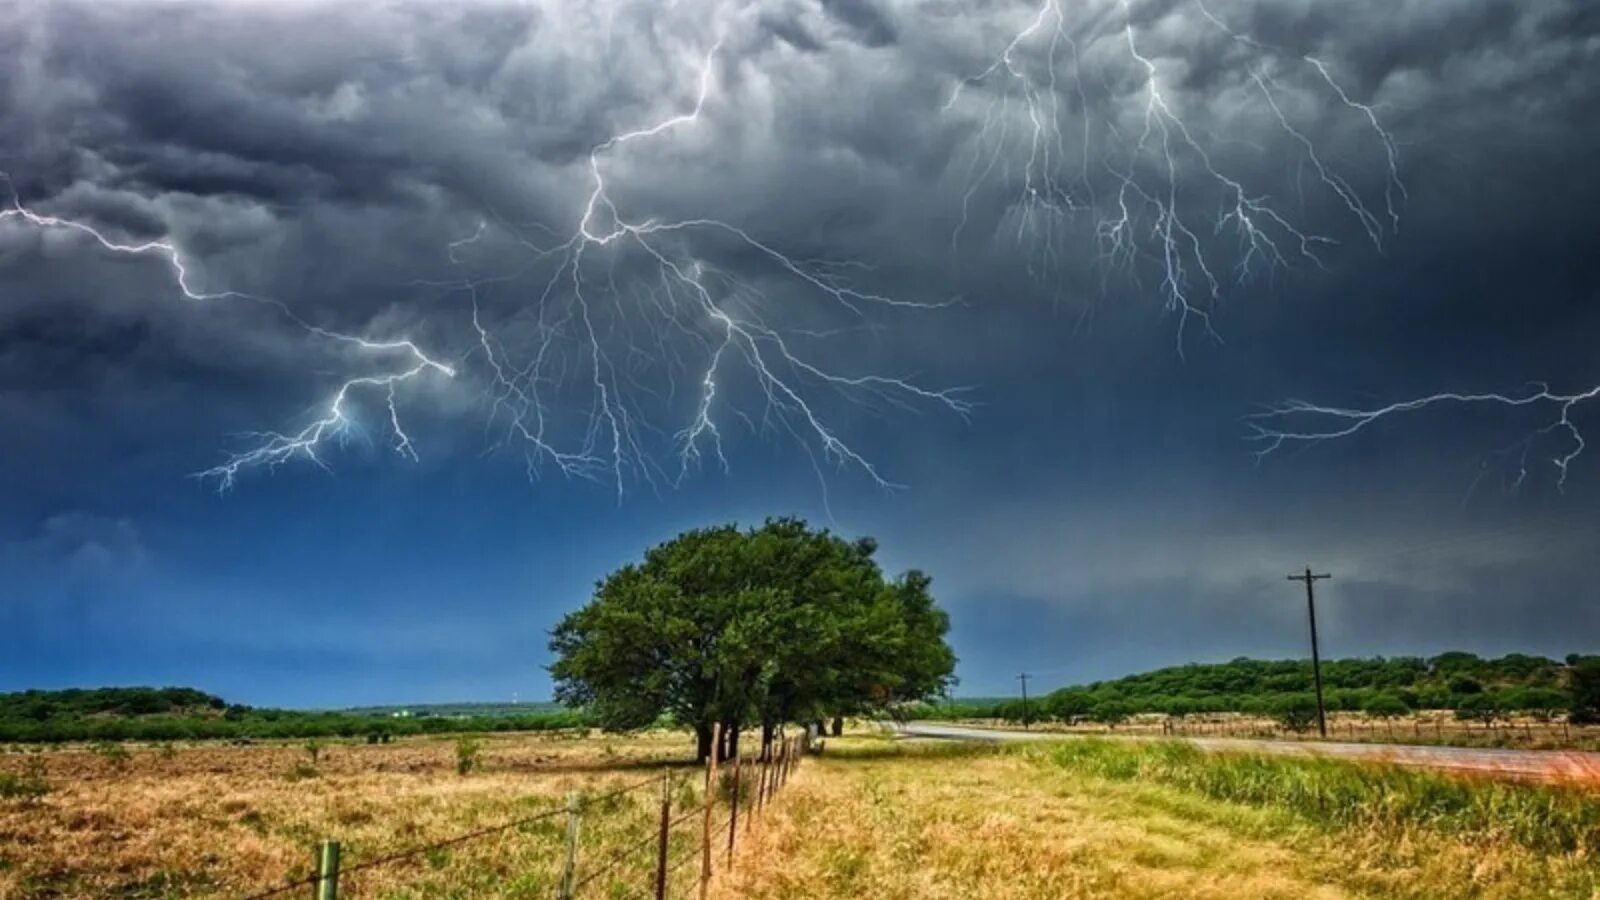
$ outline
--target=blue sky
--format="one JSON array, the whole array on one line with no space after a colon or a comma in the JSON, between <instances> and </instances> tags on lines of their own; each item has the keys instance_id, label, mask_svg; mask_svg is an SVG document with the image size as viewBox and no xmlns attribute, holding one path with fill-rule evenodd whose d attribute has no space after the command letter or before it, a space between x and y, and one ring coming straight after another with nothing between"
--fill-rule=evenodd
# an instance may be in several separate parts
<instances>
[{"instance_id":1,"label":"blue sky","mask_svg":"<svg viewBox=\"0 0 1600 900\"><path fill-rule=\"evenodd\" d=\"M1355 435L1254 457L1248 416L1290 399L1361 409L1440 392L1582 391L1598 382L1594 179L1600 87L1580 76L1599 26L1583 7L1454 0L1426 13L1373 4L1368 15L1330 18L1310 4L1207 4L1255 45L1207 26L1195 4L1135 4L1131 24L1171 103L1211 161L1319 242L1318 256L1262 267L1227 224L1228 192L1192 150L1179 153L1171 200L1195 235L1182 261L1187 319L1164 286L1160 158L1132 150L1150 94L1112 7L1061 24L1086 49L1081 63L1025 40L1024 78L1089 74L1087 99L1060 94L1044 108L1062 136L1053 164L1030 154L1022 83L970 78L1032 21L1038 7L806 3L728 10L709 4L617 4L607 15L491 5L324 11L191 6L151 23L133 5L28 7L1 21L0 161L17 201L0 237L0 690L109 684L190 684L248 704L309 706L547 697L547 630L607 572L686 527L791 514L879 540L886 567L926 569L952 619L961 694L1010 692L1019 669L1040 673L1040 689L1180 662L1305 653L1302 595L1283 575L1307 564L1336 573L1321 593L1326 655L1594 651L1600 622L1586 570L1595 535L1596 465L1580 454L1559 474L1593 408L1557 406L1450 403L1377 421ZM344 432L272 467L244 465L229 490L199 473L316 421L340 383L404 369L411 355L330 340L327 333L409 340L451 368L402 381L392 415L383 389L355 388ZM73 229L23 218L20 209L79 222L128 245L165 239L185 265L193 294L237 290L285 304L185 297L163 252L117 253ZM1379 225L1376 241L1266 104L1252 71L1273 78L1276 102ZM1304 62L1312 54L1394 135L1406 198L1397 202L1379 135ZM695 119L599 153L614 214L587 215L596 146L697 108ZM573 288L572 234L703 218L722 222L586 246ZM1122 172L1140 188L1123 255L1105 254ZM552 447L593 460L575 474L507 424L542 412ZM509 393L496 363L528 367L540 401ZM907 388L960 391L968 415ZM1059 210L1029 205L1040 184L1062 187ZM1213 299L1198 267L1203 259L1221 276ZM747 330L726 345L725 314Z\"/></svg>"}]
</instances>

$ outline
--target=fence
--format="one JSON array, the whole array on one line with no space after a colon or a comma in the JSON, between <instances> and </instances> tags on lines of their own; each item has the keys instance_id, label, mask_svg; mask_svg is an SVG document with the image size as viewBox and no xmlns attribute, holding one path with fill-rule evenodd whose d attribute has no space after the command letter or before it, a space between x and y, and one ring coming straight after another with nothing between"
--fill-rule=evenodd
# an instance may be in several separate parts
<instances>
[{"instance_id":1,"label":"fence","mask_svg":"<svg viewBox=\"0 0 1600 900\"><path fill-rule=\"evenodd\" d=\"M315 873L248 896L244 900L263 900L308 891L314 900L336 900L353 874L436 854L443 850L494 835L525 829L529 825L562 817L566 818L556 900L569 900L592 895L592 889L608 885L611 898L648 897L666 900L674 875L695 859L699 859L698 896L705 900L721 855L723 868L732 867L741 829L747 834L811 749L809 733L775 740L759 754L738 755L720 765L714 752L705 765L703 791L693 803L683 797L684 771L670 772L593 796L570 793L565 805L401 851L350 863L343 859L339 840L323 840L315 850ZM581 854L585 821L593 822L616 800L654 787L659 789L658 810L649 833L610 849L592 863ZM714 731L712 747L721 747L720 727ZM651 862L648 871L638 864L643 860Z\"/></svg>"}]
</instances>

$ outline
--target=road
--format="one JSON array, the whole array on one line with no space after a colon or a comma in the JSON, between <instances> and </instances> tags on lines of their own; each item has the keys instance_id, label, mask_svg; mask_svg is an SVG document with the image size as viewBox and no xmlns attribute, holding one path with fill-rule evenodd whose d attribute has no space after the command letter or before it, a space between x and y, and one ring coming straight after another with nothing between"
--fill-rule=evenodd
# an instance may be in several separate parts
<instances>
[{"instance_id":1,"label":"road","mask_svg":"<svg viewBox=\"0 0 1600 900\"><path fill-rule=\"evenodd\" d=\"M1166 739L1184 740L1210 752L1239 752L1272 755L1334 758L1405 766L1461 774L1544 782L1581 782L1600 785L1600 753L1580 751L1537 751L1323 741L1282 741L1251 739L1194 737ZM1057 732L1026 732L947 724L915 722L900 726L900 733L909 737L999 742L1073 740L1085 735ZM1131 741L1149 739L1129 737Z\"/></svg>"}]
</instances>

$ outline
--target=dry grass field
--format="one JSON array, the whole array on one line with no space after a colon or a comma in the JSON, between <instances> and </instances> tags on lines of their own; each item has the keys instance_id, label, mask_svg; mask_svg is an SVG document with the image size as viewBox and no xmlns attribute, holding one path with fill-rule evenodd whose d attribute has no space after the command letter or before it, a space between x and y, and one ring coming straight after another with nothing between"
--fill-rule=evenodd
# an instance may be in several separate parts
<instances>
[{"instance_id":1,"label":"dry grass field","mask_svg":"<svg viewBox=\"0 0 1600 900\"><path fill-rule=\"evenodd\" d=\"M787 898L1091 898L1592 897L1600 881L1587 847L1568 853L1538 853L1498 834L1452 834L1424 826L1335 828L1285 810L1214 800L1182 788L1144 780L1103 778L1061 765L1047 747L977 749L948 744L890 744L883 739L854 738L830 743L828 755L808 767L740 859L738 869L717 887L720 897Z\"/></svg>"},{"instance_id":2,"label":"dry grass field","mask_svg":"<svg viewBox=\"0 0 1600 900\"><path fill-rule=\"evenodd\" d=\"M1588 836L1590 803L1582 794L1544 810L1518 787L1468 788L1466 811L1419 822L1415 802L1446 804L1450 788L1407 795L1413 806L1369 817L1383 801L1363 801L1357 815L1317 819L1271 803L1230 802L1180 782L1189 765L1215 775L1213 762L1120 744L996 747L910 742L863 734L830 741L825 755L809 761L741 842L734 869L712 884L717 898L1087 898L1592 897L1600 880ZM40 798L0 800L0 898L115 897L242 897L308 874L316 841L336 837L344 846L346 867L562 806L569 790L595 796L679 772L678 809L697 803L700 770L688 765L689 742L683 734L656 733L624 738L518 735L485 740L474 772L458 774L454 739L415 739L388 745L328 744L312 755L298 744L132 749L127 758L92 748L0 755L0 772L20 773L41 759L52 791ZM341 896L360 898L541 898L555 896L565 821L557 816L345 876ZM579 872L592 872L622 848L637 847L613 873L586 886L579 897L648 896L658 805L653 783L640 790L591 804L584 815ZM692 814L674 838L671 853L688 863L674 874L671 897L694 896L699 816ZM1301 763L1273 761L1259 771L1237 765L1230 778L1305 778L1307 789L1361 770L1293 768ZM1544 822L1559 822L1569 840L1544 840Z\"/></svg>"},{"instance_id":3,"label":"dry grass field","mask_svg":"<svg viewBox=\"0 0 1600 900\"><path fill-rule=\"evenodd\" d=\"M0 897L239 897L310 873L314 843L326 837L342 840L346 866L563 805L567 791L601 792L655 778L692 755L692 745L683 734L574 738L546 734L484 739L476 772L458 775L455 739L414 739L383 745L330 743L320 748L316 765L300 744L160 748L134 747L125 761L88 748L31 754L0 753L0 772L23 772L29 759L41 759L52 791L36 801L0 800ZM557 817L349 876L341 884L348 897L552 897L560 864L564 819ZM584 820L582 848L590 861L654 831L659 792L654 785L604 803ZM618 885L646 885L652 861L648 850L619 868ZM698 794L691 776L679 791L685 802ZM611 884L595 884L588 895L606 896ZM308 888L286 896L309 896Z\"/></svg>"}]
</instances>

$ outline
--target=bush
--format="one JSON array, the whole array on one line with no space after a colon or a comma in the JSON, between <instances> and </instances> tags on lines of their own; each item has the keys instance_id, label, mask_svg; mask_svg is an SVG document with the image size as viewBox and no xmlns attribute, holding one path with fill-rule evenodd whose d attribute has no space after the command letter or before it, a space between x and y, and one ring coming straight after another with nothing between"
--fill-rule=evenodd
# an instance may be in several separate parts
<instances>
[{"instance_id":1,"label":"bush","mask_svg":"<svg viewBox=\"0 0 1600 900\"><path fill-rule=\"evenodd\" d=\"M455 744L457 769L459 775L465 776L478 767L480 754L482 747L481 741L468 736L460 736Z\"/></svg>"},{"instance_id":2,"label":"bush","mask_svg":"<svg viewBox=\"0 0 1600 900\"><path fill-rule=\"evenodd\" d=\"M1367 699L1360 709L1368 715L1376 718L1387 719L1395 718L1406 715L1410 710L1406 703L1400 697L1390 694L1375 694Z\"/></svg>"},{"instance_id":3,"label":"bush","mask_svg":"<svg viewBox=\"0 0 1600 900\"><path fill-rule=\"evenodd\" d=\"M1314 694L1290 694L1279 698L1275 705L1274 714L1286 728L1297 733L1308 731L1318 723L1318 708Z\"/></svg>"},{"instance_id":4,"label":"bush","mask_svg":"<svg viewBox=\"0 0 1600 900\"><path fill-rule=\"evenodd\" d=\"M131 759L131 755L127 749L119 743L108 741L99 741L92 746L92 751L103 758L115 768L120 769L124 768Z\"/></svg>"},{"instance_id":5,"label":"bush","mask_svg":"<svg viewBox=\"0 0 1600 900\"><path fill-rule=\"evenodd\" d=\"M0 772L0 799L19 800L31 804L51 791L52 787L46 778L43 760L34 756L26 762L22 772Z\"/></svg>"}]
</instances>

